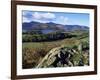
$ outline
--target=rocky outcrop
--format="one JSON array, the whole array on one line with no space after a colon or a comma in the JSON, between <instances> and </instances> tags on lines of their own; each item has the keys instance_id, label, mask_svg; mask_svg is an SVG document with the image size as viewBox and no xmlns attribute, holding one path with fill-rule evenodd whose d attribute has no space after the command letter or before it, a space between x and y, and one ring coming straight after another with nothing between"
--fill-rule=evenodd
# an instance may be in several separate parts
<instances>
[{"instance_id":1,"label":"rocky outcrop","mask_svg":"<svg viewBox=\"0 0 100 80\"><path fill-rule=\"evenodd\" d=\"M77 49L65 47L65 46L58 47L54 48L48 53L47 54L37 66L37 68L41 68L52 67L67 67L76 66L80 66L89 65L89 55L88 57L89 54L85 52L84 53L81 49L81 47L79 44L79 47Z\"/></svg>"}]
</instances>

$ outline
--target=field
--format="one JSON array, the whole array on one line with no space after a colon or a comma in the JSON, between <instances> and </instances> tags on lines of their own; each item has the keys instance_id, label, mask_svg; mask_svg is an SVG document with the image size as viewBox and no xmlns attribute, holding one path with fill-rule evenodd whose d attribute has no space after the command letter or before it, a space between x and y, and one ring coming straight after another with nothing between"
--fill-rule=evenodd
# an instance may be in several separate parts
<instances>
[{"instance_id":1,"label":"field","mask_svg":"<svg viewBox=\"0 0 100 80\"><path fill-rule=\"evenodd\" d=\"M80 66L89 65L89 32L87 31L74 31L72 32L68 32L72 35L76 35L74 36L66 38L68 37L63 38L65 39L60 39L48 41L44 41L32 42L23 42L22 49L23 47L22 51L23 55L22 53L23 59L23 67L24 69L29 68L36 68L38 65L39 69L41 67L40 64L41 64L43 68L44 66L45 65L45 67L61 67L62 65L59 66L55 65L57 66L53 66L54 62L51 66L51 64L48 66L46 66L47 65L42 62L45 61L42 59L46 58L46 57L50 51L51 51L55 48L61 47L62 48L75 51L79 53L77 55L76 53L70 57L69 62L70 60L70 65L66 65L69 66ZM83 49L79 50L80 47L78 46L83 45L81 46L82 48ZM55 54L57 53L54 52L50 55ZM66 66L64 62L64 59L63 61L64 65L62 66ZM25 35L24 33L23 36ZM76 63L77 62L79 63Z\"/></svg>"}]
</instances>

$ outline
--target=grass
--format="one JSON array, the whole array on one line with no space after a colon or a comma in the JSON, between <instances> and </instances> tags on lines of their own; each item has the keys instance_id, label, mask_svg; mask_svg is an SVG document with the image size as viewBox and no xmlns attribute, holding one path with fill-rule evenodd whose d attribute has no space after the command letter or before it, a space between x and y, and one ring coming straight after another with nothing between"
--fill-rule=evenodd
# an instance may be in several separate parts
<instances>
[{"instance_id":1,"label":"grass","mask_svg":"<svg viewBox=\"0 0 100 80\"><path fill-rule=\"evenodd\" d=\"M27 47L32 48L36 48L43 47L47 46L46 47L54 45L56 46L67 45L68 46L76 44L80 41L79 40L71 39L62 39L64 40L60 40L49 42L29 42L23 43L23 48Z\"/></svg>"}]
</instances>

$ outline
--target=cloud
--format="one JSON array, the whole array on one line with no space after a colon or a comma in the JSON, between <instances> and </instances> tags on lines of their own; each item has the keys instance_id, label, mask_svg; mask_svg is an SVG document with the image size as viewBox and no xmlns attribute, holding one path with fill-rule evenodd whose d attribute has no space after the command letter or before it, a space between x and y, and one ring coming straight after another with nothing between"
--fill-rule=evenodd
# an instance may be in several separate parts
<instances>
[{"instance_id":1,"label":"cloud","mask_svg":"<svg viewBox=\"0 0 100 80\"><path fill-rule=\"evenodd\" d=\"M30 18L32 18L32 12L28 11L23 11L22 13L23 17Z\"/></svg>"},{"instance_id":2,"label":"cloud","mask_svg":"<svg viewBox=\"0 0 100 80\"><path fill-rule=\"evenodd\" d=\"M63 16L60 16L59 19L59 21L60 19L63 24L67 24L68 22L68 18Z\"/></svg>"},{"instance_id":3,"label":"cloud","mask_svg":"<svg viewBox=\"0 0 100 80\"><path fill-rule=\"evenodd\" d=\"M28 22L35 21L43 23L53 22L59 24L67 24L69 20L67 16L61 15L59 16L54 13L46 12L48 13L44 12L37 12L27 11L23 11L23 22Z\"/></svg>"},{"instance_id":4,"label":"cloud","mask_svg":"<svg viewBox=\"0 0 100 80\"><path fill-rule=\"evenodd\" d=\"M55 14L51 13L45 13L41 15L43 16L41 17L49 19L54 19L55 18Z\"/></svg>"},{"instance_id":5,"label":"cloud","mask_svg":"<svg viewBox=\"0 0 100 80\"><path fill-rule=\"evenodd\" d=\"M33 21L25 17L23 17L23 22L30 22Z\"/></svg>"},{"instance_id":6,"label":"cloud","mask_svg":"<svg viewBox=\"0 0 100 80\"><path fill-rule=\"evenodd\" d=\"M33 17L34 19L41 20L47 20L54 19L55 18L55 14L51 13L44 13L34 12Z\"/></svg>"},{"instance_id":7,"label":"cloud","mask_svg":"<svg viewBox=\"0 0 100 80\"><path fill-rule=\"evenodd\" d=\"M69 20L69 18L65 16L61 15L63 16L56 17L58 18L54 21L56 23L65 25L68 24Z\"/></svg>"},{"instance_id":8,"label":"cloud","mask_svg":"<svg viewBox=\"0 0 100 80\"><path fill-rule=\"evenodd\" d=\"M33 12L35 13L31 16L35 19L41 19L42 18L41 14L37 13L39 12Z\"/></svg>"}]
</instances>

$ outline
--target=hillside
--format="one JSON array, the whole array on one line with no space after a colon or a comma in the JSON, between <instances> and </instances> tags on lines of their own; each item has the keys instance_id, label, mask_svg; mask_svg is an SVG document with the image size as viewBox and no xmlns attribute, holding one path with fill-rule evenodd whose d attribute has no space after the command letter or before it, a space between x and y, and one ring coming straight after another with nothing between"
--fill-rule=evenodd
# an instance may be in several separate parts
<instances>
[{"instance_id":1,"label":"hillside","mask_svg":"<svg viewBox=\"0 0 100 80\"><path fill-rule=\"evenodd\" d=\"M82 30L89 30L89 27L80 25L66 25L58 24L50 22L51 23L47 23L33 22L34 21L27 23L23 23L22 26L22 30L25 31L38 30L42 31L43 33L47 33L57 31L61 30L59 31L69 31Z\"/></svg>"}]
</instances>

